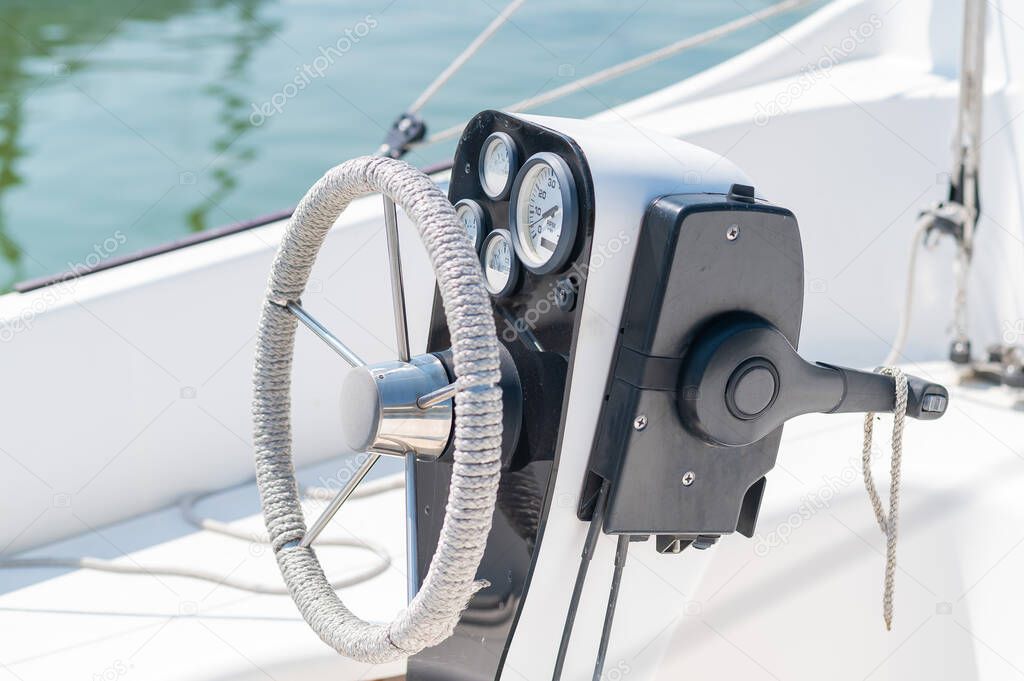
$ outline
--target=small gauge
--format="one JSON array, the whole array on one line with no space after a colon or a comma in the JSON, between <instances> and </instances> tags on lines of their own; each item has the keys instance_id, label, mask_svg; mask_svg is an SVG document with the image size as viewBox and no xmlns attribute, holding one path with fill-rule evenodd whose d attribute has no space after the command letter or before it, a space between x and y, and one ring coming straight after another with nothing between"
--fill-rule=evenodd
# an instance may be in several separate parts
<instances>
[{"instance_id":1,"label":"small gauge","mask_svg":"<svg viewBox=\"0 0 1024 681\"><path fill-rule=\"evenodd\" d=\"M454 207L457 215L473 244L474 250L479 251L488 222L486 213L480 204L470 199L464 199L457 202Z\"/></svg>"},{"instance_id":2,"label":"small gauge","mask_svg":"<svg viewBox=\"0 0 1024 681\"><path fill-rule=\"evenodd\" d=\"M511 192L509 221L515 249L524 266L533 273L544 274L560 269L568 259L574 243L577 231L578 214L576 185L568 165L561 157L549 152L541 152L530 157L519 172Z\"/></svg>"},{"instance_id":3,"label":"small gauge","mask_svg":"<svg viewBox=\"0 0 1024 681\"><path fill-rule=\"evenodd\" d=\"M515 255L510 232L503 229L495 229L485 238L482 250L482 263L486 288L493 296L502 297L510 295L515 289L518 284L519 276L519 263Z\"/></svg>"},{"instance_id":4,"label":"small gauge","mask_svg":"<svg viewBox=\"0 0 1024 681\"><path fill-rule=\"evenodd\" d=\"M508 134L501 132L495 132L486 138L481 150L479 162L479 178L485 194L492 199L500 200L506 197L512 185L518 165L519 155L515 142Z\"/></svg>"}]
</instances>

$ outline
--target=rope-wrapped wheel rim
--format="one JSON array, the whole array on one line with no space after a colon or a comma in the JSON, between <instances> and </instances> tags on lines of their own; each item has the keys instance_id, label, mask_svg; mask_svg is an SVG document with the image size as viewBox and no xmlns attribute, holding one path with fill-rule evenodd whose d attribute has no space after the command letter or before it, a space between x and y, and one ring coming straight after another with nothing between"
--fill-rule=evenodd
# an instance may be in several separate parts
<instances>
[{"instance_id":1,"label":"rope-wrapped wheel rim","mask_svg":"<svg viewBox=\"0 0 1024 681\"><path fill-rule=\"evenodd\" d=\"M410 655L449 638L474 593L483 585L474 579L491 525L499 479L502 415L498 347L490 301L483 283L480 265L447 197L427 176L404 162L378 157L361 157L332 168L309 190L293 214L273 264L257 336L253 414L257 483L270 540L285 582L304 619L326 643L342 654L366 663L380 663ZM352 614L331 587L313 549L298 545L307 530L296 485L291 448L290 389L296 321L281 301L299 301L325 236L345 208L358 197L379 192L391 198L414 221L432 264L451 333L454 370L459 390L455 413L455 454L446 513L436 551L418 593L391 623L369 623Z\"/></svg>"}]
</instances>

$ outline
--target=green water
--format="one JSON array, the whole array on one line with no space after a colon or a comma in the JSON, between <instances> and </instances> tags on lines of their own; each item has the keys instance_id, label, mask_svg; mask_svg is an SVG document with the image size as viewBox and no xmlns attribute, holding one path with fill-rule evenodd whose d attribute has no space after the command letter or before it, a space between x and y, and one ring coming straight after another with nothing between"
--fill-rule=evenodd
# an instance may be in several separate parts
<instances>
[{"instance_id":1,"label":"green water","mask_svg":"<svg viewBox=\"0 0 1024 681\"><path fill-rule=\"evenodd\" d=\"M347 158L375 150L391 122L502 7L500 0L347 2L320 0L107 0L103 2L0 1L0 291L18 281L94 263L206 229L290 207L325 169ZM687 2L531 0L422 112L433 131L458 123L480 110L508 104L771 4L772 0L696 0ZM670 84L750 47L801 17L805 12L785 15L585 93L546 106L542 113L585 116ZM450 156L452 143L411 153L407 160L420 165Z\"/></svg>"}]
</instances>

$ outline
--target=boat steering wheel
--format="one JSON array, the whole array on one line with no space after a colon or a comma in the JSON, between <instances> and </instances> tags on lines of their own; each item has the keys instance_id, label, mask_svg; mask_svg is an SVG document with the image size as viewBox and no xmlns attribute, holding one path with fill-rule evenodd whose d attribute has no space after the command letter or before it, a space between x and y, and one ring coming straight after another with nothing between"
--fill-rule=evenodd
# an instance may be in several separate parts
<instances>
[{"instance_id":1,"label":"boat steering wheel","mask_svg":"<svg viewBox=\"0 0 1024 681\"><path fill-rule=\"evenodd\" d=\"M304 619L326 643L342 654L365 663L380 663L411 655L449 638L474 593L483 586L474 579L485 547L495 505L501 462L502 409L498 346L491 306L476 253L445 194L423 173L404 162L380 157L361 157L330 169L308 192L293 213L272 267L257 336L253 414L257 482L271 545L287 587ZM405 610L389 623L369 623L352 614L329 584L311 542L380 454L435 459L445 450L454 425L454 463L443 528L427 574ZM300 298L325 236L352 200L379 191L384 197L399 343L399 361L369 366L301 309ZM343 385L343 430L348 446L369 455L352 482L308 533L300 502L291 452L290 389L295 333L298 321L305 323L353 366ZM409 357L397 243L396 203L414 221L436 275L452 341L450 368L433 354Z\"/></svg>"}]
</instances>

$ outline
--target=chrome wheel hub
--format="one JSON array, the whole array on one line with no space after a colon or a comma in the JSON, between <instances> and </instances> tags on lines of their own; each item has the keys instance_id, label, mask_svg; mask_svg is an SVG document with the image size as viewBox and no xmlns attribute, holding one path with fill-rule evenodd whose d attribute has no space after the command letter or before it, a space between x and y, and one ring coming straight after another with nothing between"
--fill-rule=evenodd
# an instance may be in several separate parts
<instances>
[{"instance_id":1,"label":"chrome wheel hub","mask_svg":"<svg viewBox=\"0 0 1024 681\"><path fill-rule=\"evenodd\" d=\"M343 380L341 403L341 423L344 442L353 451L399 456L414 454L418 460L433 461L445 451L451 436L454 411L451 397L424 407L422 398L448 385L449 379L441 361L431 353L411 358L409 362L393 361L352 368Z\"/></svg>"}]
</instances>

